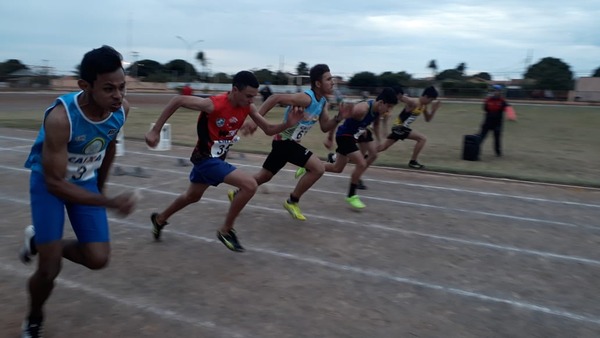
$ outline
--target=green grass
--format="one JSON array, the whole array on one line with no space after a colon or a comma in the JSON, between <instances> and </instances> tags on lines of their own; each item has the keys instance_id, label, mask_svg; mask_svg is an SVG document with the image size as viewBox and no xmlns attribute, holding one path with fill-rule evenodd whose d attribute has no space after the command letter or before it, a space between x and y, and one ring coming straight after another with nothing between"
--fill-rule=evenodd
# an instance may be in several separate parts
<instances>
[{"instance_id":1,"label":"green grass","mask_svg":"<svg viewBox=\"0 0 600 338\"><path fill-rule=\"evenodd\" d=\"M411 126L428 137L427 143L418 160L427 166L426 170L567 184L600 187L600 139L597 130L600 125L600 107L560 105L529 105L513 103L519 119L515 122L506 120L503 135L504 157L495 158L492 148L493 138L489 133L482 148L482 161L462 161L462 135L478 132L483 114L480 103L444 102L430 124L420 118ZM132 109L125 128L126 138L142 140L150 125L160 113L162 105L140 102L132 102ZM180 109L168 122L172 127L172 140L174 144L193 146L196 140L196 127L197 112ZM0 126L13 128L38 129L41 110L33 112L27 111L12 112L0 107ZM414 143L407 140L398 142L379 156L376 165L406 168ZM244 137L231 149L238 151L266 154L270 151L271 139L259 130L252 137ZM328 151L321 145L325 136L316 125L301 142L323 159ZM266 115L269 120L275 123L281 121L283 108L276 108ZM397 106L394 115L400 110Z\"/></svg>"}]
</instances>

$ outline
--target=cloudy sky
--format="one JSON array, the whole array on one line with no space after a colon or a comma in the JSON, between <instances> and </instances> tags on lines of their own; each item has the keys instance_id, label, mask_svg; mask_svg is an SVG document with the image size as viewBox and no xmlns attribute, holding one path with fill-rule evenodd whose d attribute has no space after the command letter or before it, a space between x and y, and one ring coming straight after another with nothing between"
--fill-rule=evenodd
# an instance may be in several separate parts
<instances>
[{"instance_id":1,"label":"cloudy sky","mask_svg":"<svg viewBox=\"0 0 600 338\"><path fill-rule=\"evenodd\" d=\"M594 0L509 0L505 1L459 0L432 0L406 2L398 0L233 0L226 1L178 0L122 0L86 1L64 0L21 0L0 2L0 60L17 59L30 66L51 66L57 74L69 74L79 64L84 53L103 44L111 45L121 52L127 61L146 59L165 63L174 59L186 59L200 68L194 60L197 51L204 51L213 72L235 73L240 70L268 68L274 70L294 71L300 61L309 64L328 63L334 74L347 78L360 71L370 71L378 74L385 71L405 71L416 77L425 77L432 73L427 67L430 60L436 60L439 70L454 68L464 61L468 74L486 71L497 80L522 77L526 64L533 64L545 57L559 58L570 66L576 76L588 76L600 66L600 1Z\"/></svg>"}]
</instances>

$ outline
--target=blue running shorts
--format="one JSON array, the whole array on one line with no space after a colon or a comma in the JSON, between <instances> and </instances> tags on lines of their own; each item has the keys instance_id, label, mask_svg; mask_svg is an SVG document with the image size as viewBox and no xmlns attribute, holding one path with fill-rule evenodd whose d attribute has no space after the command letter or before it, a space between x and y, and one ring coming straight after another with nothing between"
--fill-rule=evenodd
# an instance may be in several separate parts
<instances>
[{"instance_id":1,"label":"blue running shorts","mask_svg":"<svg viewBox=\"0 0 600 338\"><path fill-rule=\"evenodd\" d=\"M79 243L109 242L109 230L106 209L103 207L69 203L64 201L48 192L44 177L41 173L32 171L30 178L30 195L32 219L35 230L35 240L36 244L44 244L62 239L65 219L65 207L70 221ZM77 184L85 189L95 193L99 193L96 180L94 179Z\"/></svg>"},{"instance_id":2,"label":"blue running shorts","mask_svg":"<svg viewBox=\"0 0 600 338\"><path fill-rule=\"evenodd\" d=\"M219 158L215 158L209 157L197 162L193 167L189 176L190 181L193 183L205 184L215 186L217 186L224 181L225 177L236 169L236 167Z\"/></svg>"}]
</instances>

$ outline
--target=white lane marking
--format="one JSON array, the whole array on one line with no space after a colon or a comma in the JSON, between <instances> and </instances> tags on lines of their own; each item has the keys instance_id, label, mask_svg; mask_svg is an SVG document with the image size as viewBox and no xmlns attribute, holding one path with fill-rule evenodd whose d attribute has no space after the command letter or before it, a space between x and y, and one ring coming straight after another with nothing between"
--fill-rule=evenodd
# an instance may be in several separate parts
<instances>
[{"instance_id":1,"label":"white lane marking","mask_svg":"<svg viewBox=\"0 0 600 338\"><path fill-rule=\"evenodd\" d=\"M335 263L313 257L297 255L264 248L255 247L251 248L246 248L246 251L255 252L303 262L318 265L329 268L396 282L416 286L448 293L453 295L476 299L482 301L505 304L535 312L539 312L582 322L589 322L595 324L600 325L600 318L585 314L583 315L559 309L537 305L532 303L517 301L512 299L495 297L484 294L438 284L429 283L414 279L395 275L382 271L371 269L364 269L353 266ZM165 232L210 243L220 243L215 239L211 239L206 237L194 235L179 231L166 229ZM114 218L110 218L110 222L120 223L130 227L146 230L149 230L148 225ZM14 199L14 202L19 201L26 205L25 201Z\"/></svg>"},{"instance_id":2,"label":"white lane marking","mask_svg":"<svg viewBox=\"0 0 600 338\"><path fill-rule=\"evenodd\" d=\"M157 316L162 319L166 319L181 322L193 326L209 330L215 332L221 336L226 337L246 337L227 328L217 326L215 323L196 317L188 317L175 311L164 309L158 306L153 305L143 298L137 297L132 297L131 294L127 295L117 295L106 290L79 283L59 276L56 281L63 287L85 292L93 296L106 299L115 303L128 307L137 309ZM28 271L23 268L18 268L10 264L0 262L0 269L10 274L12 277L16 275L23 278L27 278L31 275L31 271Z\"/></svg>"},{"instance_id":3,"label":"white lane marking","mask_svg":"<svg viewBox=\"0 0 600 338\"><path fill-rule=\"evenodd\" d=\"M319 219L330 222L338 223L342 225L349 225L361 228L375 229L398 233L408 236L418 236L432 240L445 241L503 251L514 252L522 254L538 256L548 259L554 259L574 262L593 265L600 265L600 261L588 258L542 251L526 249L480 241L464 239L453 237L401 229L390 227L375 223L368 223L358 222L348 219L341 219L337 217L331 217L315 214L305 213L306 216L315 219ZM180 193L145 187L140 187L114 183L107 183L110 185L130 189L137 189L147 192L179 197ZM285 210L256 205L247 204L245 208L250 208L275 213L288 214ZM4 200L22 204L29 204L28 200L14 198L0 193L0 200ZM203 197L201 202L205 202L225 204L230 204L226 201Z\"/></svg>"},{"instance_id":4,"label":"white lane marking","mask_svg":"<svg viewBox=\"0 0 600 338\"><path fill-rule=\"evenodd\" d=\"M597 230L599 230L600 226L596 225L579 224L528 217L516 216L511 215L474 210L459 208L454 208L429 204L389 199L377 197L365 196L364 195L360 198L367 200L374 200L425 208L479 215L488 216L535 223L542 223L569 227L582 228ZM326 194L345 195L342 193L334 192L327 190L323 190L315 188L311 188L311 192L318 192ZM9 166L0 165L0 169L23 171L29 171L28 169ZM158 171L183 174L184 172L176 170L155 169L150 168L149 169ZM283 187L288 188L294 188L291 186L270 183L271 186ZM132 186L120 185L116 183L107 183L110 185L121 186L130 188ZM153 191L148 188L143 188L149 191ZM247 206L252 207L249 203ZM165 193L164 191L160 191L161 193Z\"/></svg>"},{"instance_id":5,"label":"white lane marking","mask_svg":"<svg viewBox=\"0 0 600 338\"><path fill-rule=\"evenodd\" d=\"M383 184L390 184L401 185L426 189L431 189L487 196L507 198L548 203L564 204L568 205L597 208L600 208L600 204L594 204L562 200L554 200L545 198L516 195L457 188L431 185L388 180L384 180L369 178L364 178L365 181L375 182ZM128 151L128 153L161 158L179 159L183 157L173 155L161 154L150 152ZM549 186L566 187L596 191L600 189L588 187L573 186L557 184L558 185L548 184ZM243 163L239 163L232 161L228 161L232 164L238 167L244 167L260 169L261 166ZM324 176L345 179L349 179L348 175L325 173ZM0 136L0 139L4 138L13 140L26 141L32 142L32 139ZM175 172L184 173L181 171L142 167L144 169L169 172ZM284 169L282 171L294 172L294 170ZM136 165L118 164L125 166L134 166ZM10 150L13 148L0 148L6 150ZM393 171L396 168L386 168ZM20 152L27 152L25 151L13 150ZM467 176L462 176L458 175L458 177L469 177ZM518 183L519 181L514 181Z\"/></svg>"},{"instance_id":6,"label":"white lane marking","mask_svg":"<svg viewBox=\"0 0 600 338\"><path fill-rule=\"evenodd\" d=\"M293 254L259 247L246 247L246 251L259 253L321 266L328 268L366 276L378 279L386 280L439 291L453 295L476 299L480 301L505 304L535 312L539 312L551 315L562 317L581 322L589 322L600 326L600 318L586 314L579 314L563 310L511 299L491 296L484 294L438 284L429 283L414 279L395 275L386 272L373 269L365 269L349 265L335 263L313 257ZM221 244L218 240L174 230L168 229L164 231L180 236L194 239L208 243ZM148 225L119 219L111 219L111 221L120 223L128 226L146 230L150 229Z\"/></svg>"}]
</instances>

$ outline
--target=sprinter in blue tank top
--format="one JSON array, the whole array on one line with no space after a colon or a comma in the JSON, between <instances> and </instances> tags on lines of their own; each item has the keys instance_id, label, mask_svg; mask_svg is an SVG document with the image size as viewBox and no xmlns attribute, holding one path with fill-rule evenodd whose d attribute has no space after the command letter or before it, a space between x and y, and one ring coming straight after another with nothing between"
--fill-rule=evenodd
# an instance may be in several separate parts
<instances>
[{"instance_id":1,"label":"sprinter in blue tank top","mask_svg":"<svg viewBox=\"0 0 600 338\"><path fill-rule=\"evenodd\" d=\"M374 161L377 157L377 146L380 141L380 134L379 127L380 117L393 109L398 102L395 90L389 87L384 89L376 98L356 103L353 108L352 113L337 129L335 133L335 139L337 146L335 163L325 163L325 170L328 172L341 173L349 161L355 164L351 177L349 189L346 200L352 208L359 209L365 208L364 204L356 193L360 180L361 176ZM330 144L333 139L333 129L329 134L325 144ZM359 147L359 141L363 148L369 155L366 159ZM373 132L368 127L373 126ZM373 137L373 133L375 134L375 140Z\"/></svg>"},{"instance_id":2,"label":"sprinter in blue tank top","mask_svg":"<svg viewBox=\"0 0 600 338\"><path fill-rule=\"evenodd\" d=\"M303 92L292 94L272 94L259 108L258 114L264 115L278 105L288 106L284 116L284 121L287 120L291 107L304 108L304 119L293 126L276 135L272 142L272 149L259 172L254 175L256 182L260 185L270 181L288 162L300 167L306 168L307 173L298 182L295 188L283 205L294 219L303 221L307 220L301 212L298 204L301 197L324 173L324 165L317 156L300 144L302 138L318 121L322 132L327 132L337 127L338 123L351 113L349 109L340 108L340 112L333 118L328 117L327 96L333 94L334 81L328 66L324 64L317 64L310 69L309 73L311 84L311 88ZM251 122L244 125L244 130L248 133L253 133L257 128L255 123ZM235 196L236 192L230 190L227 195L231 201Z\"/></svg>"},{"instance_id":3,"label":"sprinter in blue tank top","mask_svg":"<svg viewBox=\"0 0 600 338\"><path fill-rule=\"evenodd\" d=\"M123 215L131 213L136 205L132 193L124 193L112 198L105 196L103 190L115 153L115 139L126 118L130 106L125 99L125 78L121 55L110 46L103 46L85 54L81 63L79 85L81 91L60 96L45 112L41 128L25 164L31 170L30 183L31 210L33 225L26 228L24 245L20 253L21 261L29 263L36 254L39 258L37 269L29 280L30 310L23 324L23 337L41 337L43 320L43 306L50 295L56 278L61 271L62 257L93 270L104 268L109 260L109 235L106 208L111 208ZM66 210L77 240L62 240Z\"/></svg>"}]
</instances>

